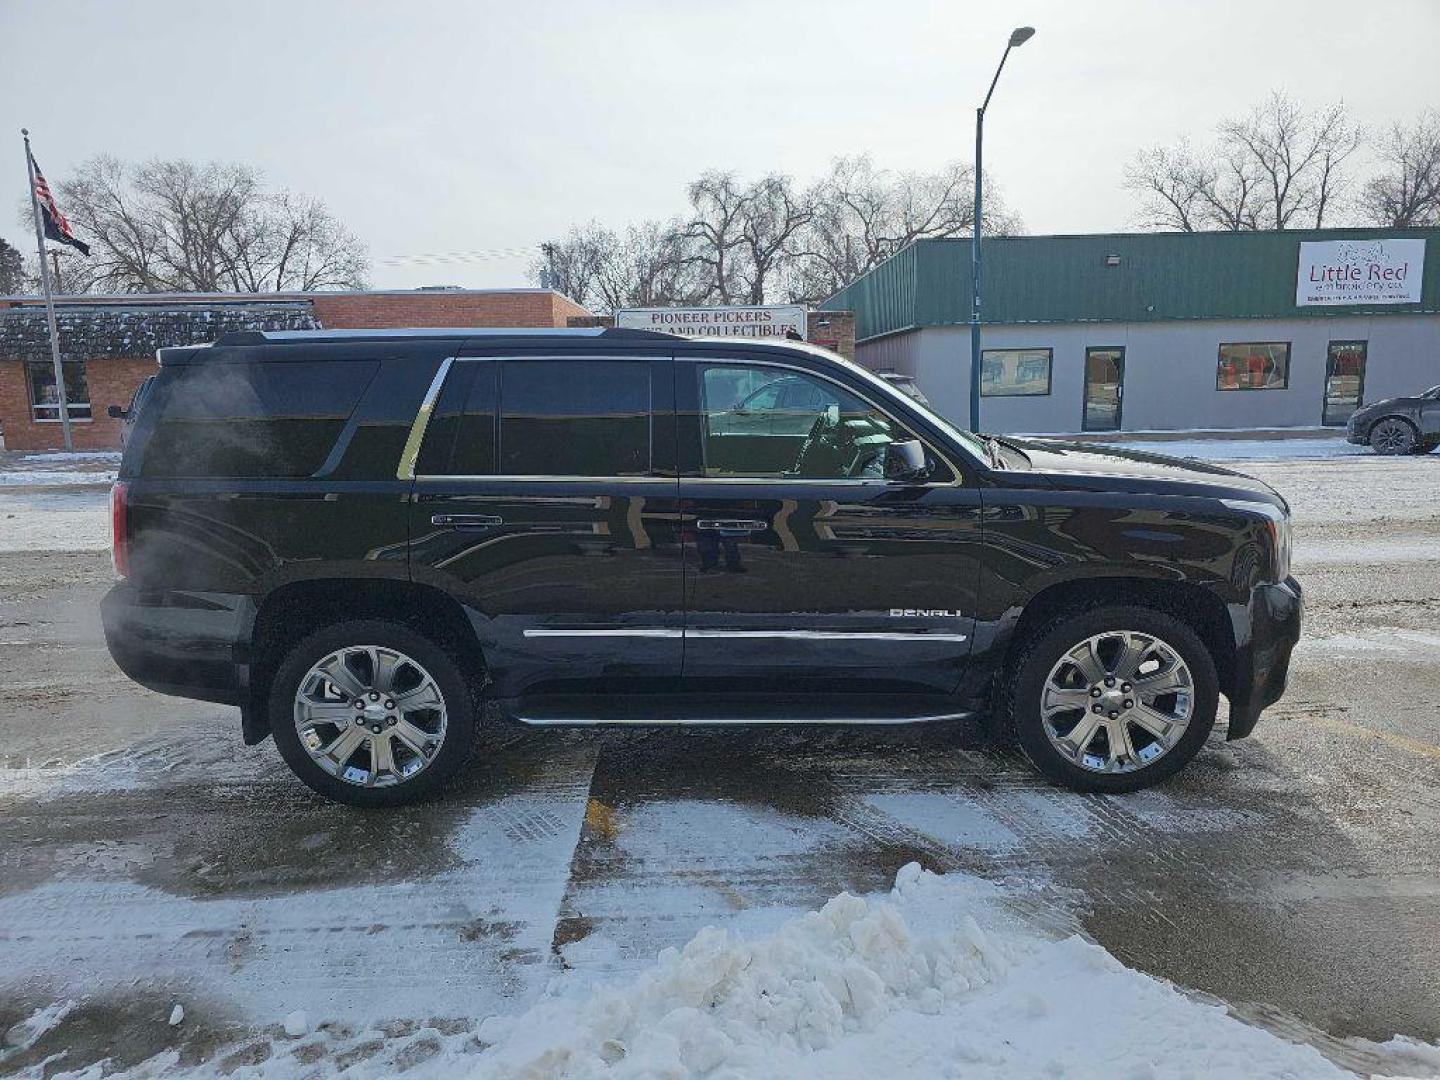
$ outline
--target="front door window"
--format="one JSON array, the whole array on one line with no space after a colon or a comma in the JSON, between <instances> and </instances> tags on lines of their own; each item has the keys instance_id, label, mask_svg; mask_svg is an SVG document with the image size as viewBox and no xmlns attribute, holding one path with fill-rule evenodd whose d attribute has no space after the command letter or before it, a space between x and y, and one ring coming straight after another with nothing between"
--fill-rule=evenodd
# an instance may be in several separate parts
<instances>
[{"instance_id":1,"label":"front door window","mask_svg":"<svg viewBox=\"0 0 1440 1080\"><path fill-rule=\"evenodd\" d=\"M1083 427L1084 431L1101 431L1118 430L1121 425L1121 405L1123 393L1124 348L1092 347L1086 349Z\"/></svg>"},{"instance_id":2,"label":"front door window","mask_svg":"<svg viewBox=\"0 0 1440 1080\"><path fill-rule=\"evenodd\" d=\"M698 368L704 476L711 477L742 477L838 480L847 479L883 479L885 450L889 443L914 437L869 403L832 382L799 372L778 367L717 364Z\"/></svg>"},{"instance_id":3,"label":"front door window","mask_svg":"<svg viewBox=\"0 0 1440 1080\"><path fill-rule=\"evenodd\" d=\"M1328 346L1325 394L1322 415L1322 425L1343 426L1362 403L1367 351L1367 341L1331 341Z\"/></svg>"}]
</instances>

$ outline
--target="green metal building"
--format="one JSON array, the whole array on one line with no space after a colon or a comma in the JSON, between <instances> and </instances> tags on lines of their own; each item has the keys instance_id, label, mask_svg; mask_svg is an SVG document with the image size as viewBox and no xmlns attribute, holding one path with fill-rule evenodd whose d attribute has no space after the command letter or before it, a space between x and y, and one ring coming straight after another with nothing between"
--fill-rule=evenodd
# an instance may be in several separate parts
<instances>
[{"instance_id":1,"label":"green metal building","mask_svg":"<svg viewBox=\"0 0 1440 1080\"><path fill-rule=\"evenodd\" d=\"M1045 432L1300 428L1343 424L1358 403L1422 390L1440 382L1440 228L1369 230L1346 229L1235 233L1153 233L989 238L983 242L982 427L990 431ZM917 241L823 303L822 308L855 312L858 360L873 370L910 374L943 415L968 422L969 334L971 276L969 239Z\"/></svg>"}]
</instances>

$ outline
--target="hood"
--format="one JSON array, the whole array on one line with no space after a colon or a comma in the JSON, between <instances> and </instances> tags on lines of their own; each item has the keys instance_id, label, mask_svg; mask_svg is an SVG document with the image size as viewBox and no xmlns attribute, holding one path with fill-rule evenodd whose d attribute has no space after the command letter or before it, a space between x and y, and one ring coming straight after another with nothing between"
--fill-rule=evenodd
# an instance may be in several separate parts
<instances>
[{"instance_id":1,"label":"hood","mask_svg":"<svg viewBox=\"0 0 1440 1080\"><path fill-rule=\"evenodd\" d=\"M1046 439L1017 439L1002 437L1001 442L1020 449L1031 461L1030 473L1042 476L1054 486L1090 489L1120 488L1124 490L1213 495L1220 497L1252 498L1259 493L1271 502L1280 498L1273 488L1261 481L1230 469L1193 459L1103 446ZM1182 492L1174 489L1176 485L1185 485L1193 490Z\"/></svg>"},{"instance_id":2,"label":"hood","mask_svg":"<svg viewBox=\"0 0 1440 1080\"><path fill-rule=\"evenodd\" d=\"M1383 412L1406 411L1412 411L1420 407L1425 399L1420 396L1406 396L1385 399L1363 405L1355 410L1352 416L1358 418L1363 418Z\"/></svg>"}]
</instances>

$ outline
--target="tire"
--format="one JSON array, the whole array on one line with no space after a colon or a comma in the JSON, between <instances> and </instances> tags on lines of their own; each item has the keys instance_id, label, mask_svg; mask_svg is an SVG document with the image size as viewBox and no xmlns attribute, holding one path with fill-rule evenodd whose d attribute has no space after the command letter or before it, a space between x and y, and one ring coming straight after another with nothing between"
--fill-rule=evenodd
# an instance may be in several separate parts
<instances>
[{"instance_id":1,"label":"tire","mask_svg":"<svg viewBox=\"0 0 1440 1080\"><path fill-rule=\"evenodd\" d=\"M1080 792L1119 793L1147 788L1176 774L1196 755L1214 726L1218 702L1218 682L1214 661L1205 645L1189 626L1164 612L1142 606L1112 606L1058 617L1032 635L1021 646L1010 667L1001 700L1001 712L1029 760L1051 781ZM1115 678L1113 687L1088 678L1069 654L1099 637L1093 656L1102 664L1094 673ZM1135 687L1121 675L1126 665L1119 654L1129 643L1141 654L1140 677L1131 677ZM1143 685L1148 679L1158 688L1173 682L1185 688L1143 700ZM1109 752L1112 731L1118 748L1128 739L1133 755ZM1067 754L1055 738L1084 740ZM1140 720L1167 733L1164 740L1140 724ZM1088 739L1085 725L1099 725ZM1047 722L1046 709L1055 709Z\"/></svg>"},{"instance_id":2,"label":"tire","mask_svg":"<svg viewBox=\"0 0 1440 1080\"><path fill-rule=\"evenodd\" d=\"M334 624L303 639L283 658L272 684L269 702L271 730L282 757L301 781L326 798L358 807L398 806L430 799L464 767L474 746L479 704L460 666L448 651L404 624L369 618ZM343 737L347 740L332 755L325 752ZM339 682L320 671L322 662ZM365 707L350 713L358 697Z\"/></svg>"},{"instance_id":3,"label":"tire","mask_svg":"<svg viewBox=\"0 0 1440 1080\"><path fill-rule=\"evenodd\" d=\"M1400 456L1414 453L1419 443L1418 433L1412 424L1401 417L1383 417L1371 426L1368 438L1372 449L1378 454L1386 456Z\"/></svg>"}]
</instances>

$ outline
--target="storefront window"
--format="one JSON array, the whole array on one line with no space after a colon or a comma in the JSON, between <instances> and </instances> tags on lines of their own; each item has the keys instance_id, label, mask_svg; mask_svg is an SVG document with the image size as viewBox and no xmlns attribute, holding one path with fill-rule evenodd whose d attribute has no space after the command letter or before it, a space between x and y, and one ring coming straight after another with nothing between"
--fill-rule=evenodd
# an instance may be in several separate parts
<instances>
[{"instance_id":1,"label":"storefront window","mask_svg":"<svg viewBox=\"0 0 1440 1080\"><path fill-rule=\"evenodd\" d=\"M1023 396L1046 395L1050 393L1052 349L1029 348L985 350L982 354L981 377L981 396Z\"/></svg>"},{"instance_id":2,"label":"storefront window","mask_svg":"<svg viewBox=\"0 0 1440 1080\"><path fill-rule=\"evenodd\" d=\"M1287 388L1290 347L1289 342L1241 343L1219 345L1216 390L1262 390Z\"/></svg>"},{"instance_id":3,"label":"storefront window","mask_svg":"<svg viewBox=\"0 0 1440 1080\"><path fill-rule=\"evenodd\" d=\"M29 362L27 368L33 419L42 422L60 422L59 396L56 389L53 364L49 362ZM80 361L63 362L66 397L70 420L89 420L92 416L84 363Z\"/></svg>"}]
</instances>

